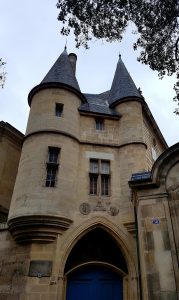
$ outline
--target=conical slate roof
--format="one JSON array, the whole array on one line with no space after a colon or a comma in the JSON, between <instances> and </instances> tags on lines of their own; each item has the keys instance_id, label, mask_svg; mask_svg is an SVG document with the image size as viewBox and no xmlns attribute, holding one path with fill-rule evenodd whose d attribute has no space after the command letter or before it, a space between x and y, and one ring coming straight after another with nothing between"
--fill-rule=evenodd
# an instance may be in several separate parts
<instances>
[{"instance_id":1,"label":"conical slate roof","mask_svg":"<svg viewBox=\"0 0 179 300\"><path fill-rule=\"evenodd\" d=\"M114 103L125 98L133 97L142 98L142 97L126 68L121 58L121 55L119 55L119 60L117 65L116 70L112 84L108 100L109 105L112 106L113 106Z\"/></svg>"},{"instance_id":2,"label":"conical slate roof","mask_svg":"<svg viewBox=\"0 0 179 300\"><path fill-rule=\"evenodd\" d=\"M41 84L48 83L59 83L67 85L79 91L80 91L80 89L71 64L67 53L66 49L65 49L56 61L50 70L44 78L41 83Z\"/></svg>"}]
</instances>

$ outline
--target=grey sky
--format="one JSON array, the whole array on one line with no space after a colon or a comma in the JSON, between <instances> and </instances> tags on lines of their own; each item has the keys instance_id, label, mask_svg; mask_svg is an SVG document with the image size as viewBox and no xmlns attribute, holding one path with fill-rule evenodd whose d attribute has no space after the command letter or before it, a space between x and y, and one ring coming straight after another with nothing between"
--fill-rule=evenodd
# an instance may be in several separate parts
<instances>
[{"instance_id":1,"label":"grey sky","mask_svg":"<svg viewBox=\"0 0 179 300\"><path fill-rule=\"evenodd\" d=\"M30 90L42 80L64 48L66 38L60 35L60 24L57 20L58 11L56 7L57 0L33 0L29 1L19 0L0 0L0 18L1 22L0 27L0 55L7 63L6 67L7 79L4 89L0 91L0 119L10 123L22 132L25 132L29 109L27 102L27 97ZM131 28L125 35L122 43L114 43L108 44L102 41L93 42L90 46L90 50L76 49L73 34L67 40L67 47L68 53L74 52L78 55L77 70L77 77L80 87L83 92L96 93L105 91L110 88L118 59L119 51L122 55L123 60L137 87L140 87L146 100L157 123L168 144L171 145L179 141L179 118L173 112L176 104L172 101L174 93L173 88L174 78L166 78L162 81L158 79L157 73L150 70L149 67L142 65L136 61L137 53L133 51L132 44L136 37L130 34Z\"/></svg>"}]
</instances>

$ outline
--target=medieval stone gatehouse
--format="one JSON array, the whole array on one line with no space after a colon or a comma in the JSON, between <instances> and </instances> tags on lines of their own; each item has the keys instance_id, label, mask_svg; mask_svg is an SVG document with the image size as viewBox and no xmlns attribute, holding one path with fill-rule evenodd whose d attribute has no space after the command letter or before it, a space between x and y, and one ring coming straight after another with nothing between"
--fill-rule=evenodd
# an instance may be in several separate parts
<instances>
[{"instance_id":1,"label":"medieval stone gatehouse","mask_svg":"<svg viewBox=\"0 0 179 300\"><path fill-rule=\"evenodd\" d=\"M0 173L1 178L0 193L1 214L0 235L0 299L37 300L82 300L86 299L101 300L132 300L179 299L179 273L178 269L179 251L179 237L178 233L179 219L179 143L169 149L142 95L136 87L121 58L119 58L111 89L100 94L82 94L75 75L77 58L75 54L68 54L65 49L40 84L33 88L29 94L30 113L25 137L8 124L1 122L1 128L6 127L6 131L1 130L0 149L1 156ZM6 155L12 147L14 159L9 163ZM17 173L17 168L20 151L21 155Z\"/></svg>"}]
</instances>

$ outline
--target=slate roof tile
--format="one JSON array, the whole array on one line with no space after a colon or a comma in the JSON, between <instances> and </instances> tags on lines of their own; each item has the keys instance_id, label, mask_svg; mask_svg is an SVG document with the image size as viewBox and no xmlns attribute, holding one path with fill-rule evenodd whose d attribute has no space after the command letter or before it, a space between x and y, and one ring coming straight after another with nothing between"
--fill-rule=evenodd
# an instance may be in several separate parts
<instances>
[{"instance_id":1,"label":"slate roof tile","mask_svg":"<svg viewBox=\"0 0 179 300\"><path fill-rule=\"evenodd\" d=\"M74 88L79 91L80 91L80 88L71 65L66 49L65 49L56 61L52 67L42 81L41 84L46 83L60 83L65 84Z\"/></svg>"},{"instance_id":2,"label":"slate roof tile","mask_svg":"<svg viewBox=\"0 0 179 300\"><path fill-rule=\"evenodd\" d=\"M84 94L85 98L87 99L88 103L84 104L81 105L79 109L80 111L87 112L96 113L106 115L119 117L121 115L114 109L109 108L108 100L108 96L110 91L107 91L100 94Z\"/></svg>"},{"instance_id":3,"label":"slate roof tile","mask_svg":"<svg viewBox=\"0 0 179 300\"><path fill-rule=\"evenodd\" d=\"M94 94L84 93L83 95L88 102L80 105L79 111L84 112L88 112L108 115L113 116L121 116L115 109L110 107L112 105L116 102L124 98L131 97L135 97L142 98L126 68L120 57L117 66L112 85L110 90L99 94ZM61 83L69 86L79 91L80 93L80 89L67 53L66 49L65 49L54 64L42 81L41 84L48 83Z\"/></svg>"},{"instance_id":4,"label":"slate roof tile","mask_svg":"<svg viewBox=\"0 0 179 300\"><path fill-rule=\"evenodd\" d=\"M142 98L142 97L136 86L126 68L121 58L121 56L119 56L119 60L117 65L116 70L112 84L110 92L108 102L109 100L109 105L111 105L120 100L126 98L133 97Z\"/></svg>"}]
</instances>

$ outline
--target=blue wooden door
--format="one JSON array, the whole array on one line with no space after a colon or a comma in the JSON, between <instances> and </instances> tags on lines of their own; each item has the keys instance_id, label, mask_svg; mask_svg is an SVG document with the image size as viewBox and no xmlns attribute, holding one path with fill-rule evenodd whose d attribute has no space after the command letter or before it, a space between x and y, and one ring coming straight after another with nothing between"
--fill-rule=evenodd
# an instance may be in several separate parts
<instances>
[{"instance_id":1,"label":"blue wooden door","mask_svg":"<svg viewBox=\"0 0 179 300\"><path fill-rule=\"evenodd\" d=\"M117 274L108 268L101 267L94 266L96 267L86 267L77 271L73 272L72 274L68 276L67 287L67 295L66 300L123 300L123 294L122 277Z\"/></svg>"}]
</instances>

